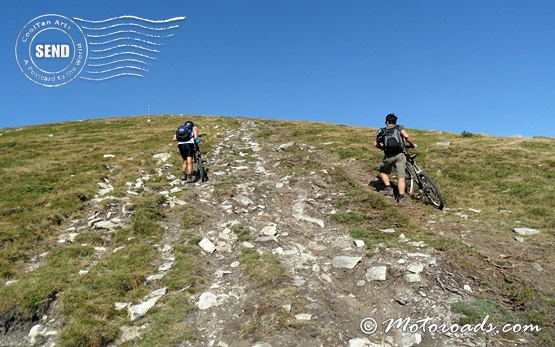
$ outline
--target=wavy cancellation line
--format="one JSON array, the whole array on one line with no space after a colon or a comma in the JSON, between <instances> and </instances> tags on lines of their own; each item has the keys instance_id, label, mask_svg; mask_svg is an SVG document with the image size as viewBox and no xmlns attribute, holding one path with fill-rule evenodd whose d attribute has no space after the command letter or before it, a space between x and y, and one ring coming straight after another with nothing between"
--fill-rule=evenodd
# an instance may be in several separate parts
<instances>
[{"instance_id":1,"label":"wavy cancellation line","mask_svg":"<svg viewBox=\"0 0 555 347\"><path fill-rule=\"evenodd\" d=\"M112 72L123 69L133 69L142 71L146 72L150 71L143 68L139 68L132 66L120 66L102 71L98 71L90 72L91 73L97 74L101 74L109 72Z\"/></svg>"},{"instance_id":2,"label":"wavy cancellation line","mask_svg":"<svg viewBox=\"0 0 555 347\"><path fill-rule=\"evenodd\" d=\"M128 58L129 59L123 59L96 64L91 63L87 64L87 66L94 67L100 67L107 66L113 64L127 63L130 62L137 63L145 65L153 65L151 64L141 60L136 59L132 59Z\"/></svg>"},{"instance_id":3,"label":"wavy cancellation line","mask_svg":"<svg viewBox=\"0 0 555 347\"><path fill-rule=\"evenodd\" d=\"M182 21L186 17L178 17L162 20L154 20L125 15L102 20L88 20L74 17L76 21L84 23L81 27L86 37L89 46L87 67L79 78L94 81L101 81L121 77L142 77L150 71L143 67L150 64L148 60L152 61L157 59L157 55L161 54L161 50L175 34L171 32L179 28L177 22Z\"/></svg>"},{"instance_id":4,"label":"wavy cancellation line","mask_svg":"<svg viewBox=\"0 0 555 347\"><path fill-rule=\"evenodd\" d=\"M115 17L103 20L96 20L98 21L91 20L87 20L79 18L73 18L76 20L89 23L94 23L96 24L101 23L105 23L111 21L122 19L133 19L140 20L145 22L154 23L167 23L171 22L184 20L186 17L176 17L164 20L152 20L138 17L130 15L122 15L124 16Z\"/></svg>"},{"instance_id":5,"label":"wavy cancellation line","mask_svg":"<svg viewBox=\"0 0 555 347\"><path fill-rule=\"evenodd\" d=\"M105 45L120 41L135 41L154 46L159 46L168 44L166 43L158 43L150 41L139 39L141 38L131 37L119 37L117 38L102 42L89 42L89 45L94 45L92 46L101 45Z\"/></svg>"},{"instance_id":6,"label":"wavy cancellation line","mask_svg":"<svg viewBox=\"0 0 555 347\"><path fill-rule=\"evenodd\" d=\"M162 35L157 35L149 34L147 33L134 30L121 30L119 31L113 32L105 34L98 35L90 34L87 35L88 38L102 38L111 36L116 35L124 34L125 33L141 35L147 37L158 39L163 39L172 37L175 34L169 34L164 36Z\"/></svg>"},{"instance_id":7,"label":"wavy cancellation line","mask_svg":"<svg viewBox=\"0 0 555 347\"><path fill-rule=\"evenodd\" d=\"M159 53L161 51L153 49L152 49L138 45L128 44L121 44L119 45L102 49L90 50L88 51L97 53L106 52L114 50L121 48L134 48L151 52L155 53Z\"/></svg>"},{"instance_id":8,"label":"wavy cancellation line","mask_svg":"<svg viewBox=\"0 0 555 347\"><path fill-rule=\"evenodd\" d=\"M108 26L95 28L96 27L90 27L84 26L80 27L83 29L99 31L104 30L112 29L117 27L126 26L134 26L138 27L142 29L146 29L156 31L174 29L180 27L178 26L173 26L157 28L158 27L147 26L139 24L133 23L124 23L120 24L116 24Z\"/></svg>"},{"instance_id":9,"label":"wavy cancellation line","mask_svg":"<svg viewBox=\"0 0 555 347\"><path fill-rule=\"evenodd\" d=\"M129 76L136 77L144 77L144 76L140 74L130 73L122 73L120 74L116 74L101 78L92 78L81 76L80 78L85 80L96 81L101 81L108 80L113 78Z\"/></svg>"}]
</instances>

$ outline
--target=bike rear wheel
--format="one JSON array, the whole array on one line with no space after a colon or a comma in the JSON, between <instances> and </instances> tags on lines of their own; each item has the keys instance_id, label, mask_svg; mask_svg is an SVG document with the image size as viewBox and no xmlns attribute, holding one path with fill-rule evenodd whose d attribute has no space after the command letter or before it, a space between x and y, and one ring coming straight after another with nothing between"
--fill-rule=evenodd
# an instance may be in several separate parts
<instances>
[{"instance_id":1,"label":"bike rear wheel","mask_svg":"<svg viewBox=\"0 0 555 347\"><path fill-rule=\"evenodd\" d=\"M422 188L425 194L434 207L441 210L444 206L444 201L439 189L437 185L433 179L429 175L424 172L420 172L419 177L422 184Z\"/></svg>"}]
</instances>

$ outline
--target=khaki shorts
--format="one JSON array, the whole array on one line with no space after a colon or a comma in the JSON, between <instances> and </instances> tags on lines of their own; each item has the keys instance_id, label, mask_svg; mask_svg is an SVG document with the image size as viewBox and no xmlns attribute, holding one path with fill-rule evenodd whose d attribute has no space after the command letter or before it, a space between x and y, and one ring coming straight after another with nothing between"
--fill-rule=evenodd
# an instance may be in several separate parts
<instances>
[{"instance_id":1,"label":"khaki shorts","mask_svg":"<svg viewBox=\"0 0 555 347\"><path fill-rule=\"evenodd\" d=\"M395 167L395 171L398 178L405 178L406 162L406 157L404 153L400 153L394 156L384 158L379 167L378 170L380 173L391 174L392 168Z\"/></svg>"}]
</instances>

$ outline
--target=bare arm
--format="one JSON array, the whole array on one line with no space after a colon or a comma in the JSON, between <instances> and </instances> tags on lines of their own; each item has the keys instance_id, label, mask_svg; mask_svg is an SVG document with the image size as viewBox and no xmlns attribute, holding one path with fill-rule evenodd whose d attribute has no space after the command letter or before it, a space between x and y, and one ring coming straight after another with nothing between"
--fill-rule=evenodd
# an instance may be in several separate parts
<instances>
[{"instance_id":1,"label":"bare arm","mask_svg":"<svg viewBox=\"0 0 555 347\"><path fill-rule=\"evenodd\" d=\"M416 147L416 145L413 141L411 137L405 129L401 130L401 133L404 138L412 147Z\"/></svg>"}]
</instances>

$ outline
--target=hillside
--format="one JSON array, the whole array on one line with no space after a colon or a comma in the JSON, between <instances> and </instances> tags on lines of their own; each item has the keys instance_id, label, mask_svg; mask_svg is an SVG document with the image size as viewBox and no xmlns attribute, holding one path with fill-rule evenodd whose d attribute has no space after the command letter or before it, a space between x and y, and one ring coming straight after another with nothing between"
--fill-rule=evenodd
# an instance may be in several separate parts
<instances>
[{"instance_id":1,"label":"hillside","mask_svg":"<svg viewBox=\"0 0 555 347\"><path fill-rule=\"evenodd\" d=\"M265 346L553 346L555 342L554 248L555 244L555 138L508 138L408 129L418 144L418 163L439 183L447 206L442 212L419 200L402 207L373 189L381 153L371 145L377 129L309 122L202 116L189 116L205 135L201 146L211 180L189 184L179 181L181 160L171 136L184 117L167 115L81 121L0 130L0 244L0 346ZM361 331L372 326L371 317L379 324L374 334ZM496 333L504 326L514 331ZM534 326L541 331L523 331ZM514 232L533 231L527 236Z\"/></svg>"}]
</instances>

